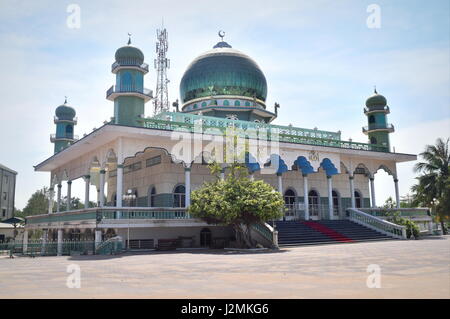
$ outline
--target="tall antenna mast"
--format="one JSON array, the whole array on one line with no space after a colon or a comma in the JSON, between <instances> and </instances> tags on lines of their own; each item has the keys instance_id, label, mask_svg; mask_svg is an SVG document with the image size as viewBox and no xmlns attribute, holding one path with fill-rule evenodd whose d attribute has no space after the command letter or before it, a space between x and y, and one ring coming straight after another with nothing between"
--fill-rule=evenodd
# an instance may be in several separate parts
<instances>
[{"instance_id":1,"label":"tall antenna mast","mask_svg":"<svg viewBox=\"0 0 450 319\"><path fill-rule=\"evenodd\" d=\"M157 34L156 51L157 57L154 61L154 66L157 71L157 78L156 93L153 101L154 105L154 116L160 113L169 111L168 90L168 85L169 81L167 78L167 69L170 68L170 60L166 56L168 49L168 38L166 29L162 25L162 29L157 29Z\"/></svg>"}]
</instances>

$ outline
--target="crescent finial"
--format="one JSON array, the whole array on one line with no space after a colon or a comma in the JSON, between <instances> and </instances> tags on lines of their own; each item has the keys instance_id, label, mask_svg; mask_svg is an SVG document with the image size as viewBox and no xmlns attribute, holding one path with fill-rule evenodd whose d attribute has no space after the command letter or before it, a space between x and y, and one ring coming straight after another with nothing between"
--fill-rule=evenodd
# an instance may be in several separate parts
<instances>
[{"instance_id":1,"label":"crescent finial","mask_svg":"<svg viewBox=\"0 0 450 319\"><path fill-rule=\"evenodd\" d=\"M225 32L222 30L221 29L218 33L219 37L221 37L221 41L223 42L223 37L225 36Z\"/></svg>"}]
</instances>

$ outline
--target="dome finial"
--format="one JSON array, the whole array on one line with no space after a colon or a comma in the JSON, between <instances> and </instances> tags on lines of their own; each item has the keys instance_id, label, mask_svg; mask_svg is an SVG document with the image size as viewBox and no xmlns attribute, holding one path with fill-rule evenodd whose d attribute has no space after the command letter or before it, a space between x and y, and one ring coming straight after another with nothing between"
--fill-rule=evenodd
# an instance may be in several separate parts
<instances>
[{"instance_id":1,"label":"dome finial","mask_svg":"<svg viewBox=\"0 0 450 319\"><path fill-rule=\"evenodd\" d=\"M218 33L219 37L220 37L222 42L223 42L223 39L225 35L225 32L222 30L221 29Z\"/></svg>"},{"instance_id":2,"label":"dome finial","mask_svg":"<svg viewBox=\"0 0 450 319\"><path fill-rule=\"evenodd\" d=\"M130 45L131 45L131 35L133 34L129 33L128 32L129 39L127 44Z\"/></svg>"},{"instance_id":3,"label":"dome finial","mask_svg":"<svg viewBox=\"0 0 450 319\"><path fill-rule=\"evenodd\" d=\"M65 105L67 104L67 96L65 96L64 106Z\"/></svg>"},{"instance_id":4,"label":"dome finial","mask_svg":"<svg viewBox=\"0 0 450 319\"><path fill-rule=\"evenodd\" d=\"M377 90L376 89L376 85L374 85L374 93L377 94L378 94Z\"/></svg>"}]
</instances>

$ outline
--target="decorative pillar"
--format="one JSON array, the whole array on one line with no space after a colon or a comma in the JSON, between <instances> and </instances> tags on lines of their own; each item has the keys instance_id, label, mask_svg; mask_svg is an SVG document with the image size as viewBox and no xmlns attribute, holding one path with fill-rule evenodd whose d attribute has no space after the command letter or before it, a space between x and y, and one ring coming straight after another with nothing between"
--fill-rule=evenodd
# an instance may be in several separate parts
<instances>
[{"instance_id":1,"label":"decorative pillar","mask_svg":"<svg viewBox=\"0 0 450 319\"><path fill-rule=\"evenodd\" d=\"M102 240L102 231L98 229L96 229L95 232L95 247L97 250L97 247L101 244Z\"/></svg>"},{"instance_id":2,"label":"decorative pillar","mask_svg":"<svg viewBox=\"0 0 450 319\"><path fill-rule=\"evenodd\" d=\"M354 177L355 176L351 175L349 177L350 186L351 200L351 208L356 208L355 194L354 185Z\"/></svg>"},{"instance_id":3,"label":"decorative pillar","mask_svg":"<svg viewBox=\"0 0 450 319\"><path fill-rule=\"evenodd\" d=\"M57 234L57 256L61 256L62 255L63 247L63 231L62 229L58 229Z\"/></svg>"},{"instance_id":4,"label":"decorative pillar","mask_svg":"<svg viewBox=\"0 0 450 319\"><path fill-rule=\"evenodd\" d=\"M394 177L395 192L396 202L396 208L400 208L400 200L398 184L398 179Z\"/></svg>"},{"instance_id":5,"label":"decorative pillar","mask_svg":"<svg viewBox=\"0 0 450 319\"><path fill-rule=\"evenodd\" d=\"M282 177L282 173L277 173L278 189L278 190L283 196L283 192Z\"/></svg>"},{"instance_id":6,"label":"decorative pillar","mask_svg":"<svg viewBox=\"0 0 450 319\"><path fill-rule=\"evenodd\" d=\"M191 176L191 168L185 167L185 206L186 208L190 206L190 202L191 184L190 178Z\"/></svg>"},{"instance_id":7,"label":"decorative pillar","mask_svg":"<svg viewBox=\"0 0 450 319\"><path fill-rule=\"evenodd\" d=\"M90 175L85 175L85 196L84 205L85 209L88 208L89 208L89 197L90 179Z\"/></svg>"},{"instance_id":8,"label":"decorative pillar","mask_svg":"<svg viewBox=\"0 0 450 319\"><path fill-rule=\"evenodd\" d=\"M106 171L103 169L100 170L99 183L99 206L102 207L104 206L104 202L105 198L104 193L105 175Z\"/></svg>"},{"instance_id":9,"label":"decorative pillar","mask_svg":"<svg viewBox=\"0 0 450 319\"><path fill-rule=\"evenodd\" d=\"M53 212L53 206L54 202L53 204L54 198L54 188L52 187L50 187L49 192L49 201L48 210L48 214L52 214Z\"/></svg>"},{"instance_id":10,"label":"decorative pillar","mask_svg":"<svg viewBox=\"0 0 450 319\"><path fill-rule=\"evenodd\" d=\"M66 209L68 212L71 208L71 189L72 181L68 180L70 181L67 181L67 198Z\"/></svg>"},{"instance_id":11,"label":"decorative pillar","mask_svg":"<svg viewBox=\"0 0 450 319\"><path fill-rule=\"evenodd\" d=\"M63 185L59 184L57 186L57 207L56 211L59 212L60 212L61 198L61 190L62 186Z\"/></svg>"},{"instance_id":12,"label":"decorative pillar","mask_svg":"<svg viewBox=\"0 0 450 319\"><path fill-rule=\"evenodd\" d=\"M307 174L303 174L303 179L304 197L304 202L305 220L309 220L309 209L308 190L308 179Z\"/></svg>"},{"instance_id":13,"label":"decorative pillar","mask_svg":"<svg viewBox=\"0 0 450 319\"><path fill-rule=\"evenodd\" d=\"M333 218L333 206L332 189L332 176L328 176L327 174L328 193L328 203L329 215L329 219L332 220Z\"/></svg>"},{"instance_id":14,"label":"decorative pillar","mask_svg":"<svg viewBox=\"0 0 450 319\"><path fill-rule=\"evenodd\" d=\"M370 177L369 179L370 179L371 196L371 206L372 208L376 208L375 192L374 183L374 177Z\"/></svg>"},{"instance_id":15,"label":"decorative pillar","mask_svg":"<svg viewBox=\"0 0 450 319\"><path fill-rule=\"evenodd\" d=\"M27 253L28 241L28 230L25 230L23 234L23 253L25 254Z\"/></svg>"},{"instance_id":16,"label":"decorative pillar","mask_svg":"<svg viewBox=\"0 0 450 319\"><path fill-rule=\"evenodd\" d=\"M254 181L254 173L252 173L254 172L250 173L249 178L251 181Z\"/></svg>"},{"instance_id":17,"label":"decorative pillar","mask_svg":"<svg viewBox=\"0 0 450 319\"><path fill-rule=\"evenodd\" d=\"M123 186L123 164L118 164L117 167L116 187L116 206L117 208L121 208L122 206ZM117 213L117 218L121 218L121 213L119 210Z\"/></svg>"}]
</instances>

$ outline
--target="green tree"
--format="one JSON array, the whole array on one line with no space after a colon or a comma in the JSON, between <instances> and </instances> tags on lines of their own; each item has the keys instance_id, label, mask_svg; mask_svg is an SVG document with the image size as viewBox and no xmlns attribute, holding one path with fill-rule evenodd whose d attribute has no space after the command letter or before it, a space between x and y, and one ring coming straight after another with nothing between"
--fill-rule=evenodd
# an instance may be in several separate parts
<instances>
[{"instance_id":1,"label":"green tree","mask_svg":"<svg viewBox=\"0 0 450 319\"><path fill-rule=\"evenodd\" d=\"M38 190L34 193L33 193L28 201L26 206L23 210L23 215L26 216L44 214L48 212L48 205L49 201L48 196L48 188L46 187L41 188L43 189Z\"/></svg>"},{"instance_id":2,"label":"green tree","mask_svg":"<svg viewBox=\"0 0 450 319\"><path fill-rule=\"evenodd\" d=\"M248 178L248 170L243 164L235 163L230 166L230 172L223 181L219 178L220 166L214 163L210 165L211 173L216 177L214 181L204 183L201 188L193 191L191 195L191 204L187 211L194 217L204 219L207 223L231 226L235 231L238 244L242 247L255 247L256 244L251 237L251 225L255 223L276 219L282 216L282 211L284 208L284 202L281 194L270 185L261 180L253 181Z\"/></svg>"},{"instance_id":3,"label":"green tree","mask_svg":"<svg viewBox=\"0 0 450 319\"><path fill-rule=\"evenodd\" d=\"M449 175L450 167L450 156L448 147L449 139L445 141L441 138L437 138L436 145L427 145L424 152L419 155L425 160L416 164L413 171L423 173L415 179L418 179L418 184L412 186L411 190L414 192L414 201L416 205L431 206L439 218L444 234L446 234L445 221L449 219L450 211L450 179Z\"/></svg>"}]
</instances>

